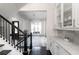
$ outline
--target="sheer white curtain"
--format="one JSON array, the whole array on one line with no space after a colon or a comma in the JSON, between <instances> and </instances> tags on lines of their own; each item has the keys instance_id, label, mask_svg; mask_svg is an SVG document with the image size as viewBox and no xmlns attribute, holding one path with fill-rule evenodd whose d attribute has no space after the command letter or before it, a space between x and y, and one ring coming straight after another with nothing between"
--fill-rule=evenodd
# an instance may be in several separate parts
<instances>
[{"instance_id":1,"label":"sheer white curtain","mask_svg":"<svg viewBox=\"0 0 79 59\"><path fill-rule=\"evenodd\" d=\"M32 34L33 32L37 32L41 33L41 22L31 22L31 30Z\"/></svg>"}]
</instances>

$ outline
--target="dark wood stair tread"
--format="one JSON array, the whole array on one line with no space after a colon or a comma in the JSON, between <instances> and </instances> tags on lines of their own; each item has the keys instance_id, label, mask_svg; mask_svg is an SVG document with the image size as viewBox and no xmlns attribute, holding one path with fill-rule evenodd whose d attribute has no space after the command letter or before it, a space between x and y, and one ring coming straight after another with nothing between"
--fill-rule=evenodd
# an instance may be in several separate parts
<instances>
[{"instance_id":1,"label":"dark wood stair tread","mask_svg":"<svg viewBox=\"0 0 79 59\"><path fill-rule=\"evenodd\" d=\"M10 52L12 51L10 50L4 50L0 52L0 55L6 55Z\"/></svg>"},{"instance_id":2,"label":"dark wood stair tread","mask_svg":"<svg viewBox=\"0 0 79 59\"><path fill-rule=\"evenodd\" d=\"M0 44L0 47L4 46L4 44Z\"/></svg>"}]
</instances>

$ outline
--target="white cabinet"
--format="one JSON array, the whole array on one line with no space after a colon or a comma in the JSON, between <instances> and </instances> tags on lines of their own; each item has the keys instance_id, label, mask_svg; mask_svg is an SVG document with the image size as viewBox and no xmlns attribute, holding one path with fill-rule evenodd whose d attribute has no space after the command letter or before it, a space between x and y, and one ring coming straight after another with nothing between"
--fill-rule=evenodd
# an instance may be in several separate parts
<instances>
[{"instance_id":1,"label":"white cabinet","mask_svg":"<svg viewBox=\"0 0 79 59\"><path fill-rule=\"evenodd\" d=\"M56 11L57 9L56 13L56 17L58 25L59 28L63 28L70 29L68 28L72 29L75 28L79 28L79 3L59 3L61 4L56 4Z\"/></svg>"},{"instance_id":2,"label":"white cabinet","mask_svg":"<svg viewBox=\"0 0 79 59\"><path fill-rule=\"evenodd\" d=\"M75 28L79 28L79 3L75 3L74 5L73 3L73 17Z\"/></svg>"},{"instance_id":3,"label":"white cabinet","mask_svg":"<svg viewBox=\"0 0 79 59\"><path fill-rule=\"evenodd\" d=\"M57 4L56 5L56 13L57 23L58 23L57 27L62 28L62 7L61 3Z\"/></svg>"},{"instance_id":4,"label":"white cabinet","mask_svg":"<svg viewBox=\"0 0 79 59\"><path fill-rule=\"evenodd\" d=\"M56 42L52 41L51 49L50 50L53 56L54 54L55 56L55 43Z\"/></svg>"},{"instance_id":5,"label":"white cabinet","mask_svg":"<svg viewBox=\"0 0 79 59\"><path fill-rule=\"evenodd\" d=\"M56 42L55 41L52 49L52 53L55 55L70 55L70 53L66 51L63 47Z\"/></svg>"},{"instance_id":6,"label":"white cabinet","mask_svg":"<svg viewBox=\"0 0 79 59\"><path fill-rule=\"evenodd\" d=\"M59 45L57 45L58 47L58 55L69 55L69 54L64 48Z\"/></svg>"},{"instance_id":7,"label":"white cabinet","mask_svg":"<svg viewBox=\"0 0 79 59\"><path fill-rule=\"evenodd\" d=\"M73 22L72 15L73 11L72 4L70 3L64 3L63 6L63 27L73 27Z\"/></svg>"}]
</instances>

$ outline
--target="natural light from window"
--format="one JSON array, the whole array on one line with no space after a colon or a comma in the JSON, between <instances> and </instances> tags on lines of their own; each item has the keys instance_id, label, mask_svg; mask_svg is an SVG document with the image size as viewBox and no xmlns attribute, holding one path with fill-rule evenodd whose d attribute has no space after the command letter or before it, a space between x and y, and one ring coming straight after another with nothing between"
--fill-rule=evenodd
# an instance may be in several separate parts
<instances>
[{"instance_id":1,"label":"natural light from window","mask_svg":"<svg viewBox=\"0 0 79 59\"><path fill-rule=\"evenodd\" d=\"M41 33L41 22L31 22L31 32L34 33Z\"/></svg>"}]
</instances>

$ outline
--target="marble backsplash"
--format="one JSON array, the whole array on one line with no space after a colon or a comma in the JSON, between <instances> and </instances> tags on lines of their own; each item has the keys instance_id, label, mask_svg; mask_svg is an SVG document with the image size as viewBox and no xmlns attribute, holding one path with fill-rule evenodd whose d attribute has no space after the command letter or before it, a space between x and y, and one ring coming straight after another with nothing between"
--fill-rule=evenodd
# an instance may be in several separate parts
<instances>
[{"instance_id":1,"label":"marble backsplash","mask_svg":"<svg viewBox=\"0 0 79 59\"><path fill-rule=\"evenodd\" d=\"M79 44L79 31L57 31L57 36L63 39L66 39L64 38L68 37L70 42L72 42L76 44Z\"/></svg>"}]
</instances>

